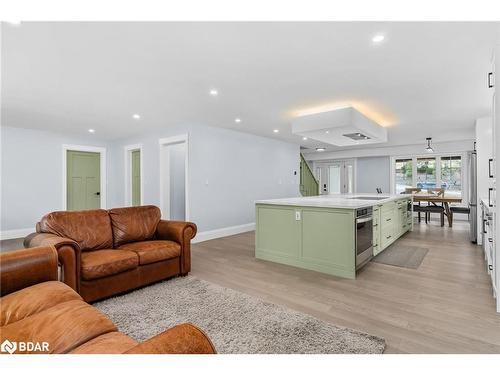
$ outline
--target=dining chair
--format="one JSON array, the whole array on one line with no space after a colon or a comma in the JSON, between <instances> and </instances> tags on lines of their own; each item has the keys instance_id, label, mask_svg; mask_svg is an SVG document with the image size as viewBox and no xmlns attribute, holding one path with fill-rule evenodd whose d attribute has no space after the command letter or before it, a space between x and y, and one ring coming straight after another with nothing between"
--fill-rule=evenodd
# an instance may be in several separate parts
<instances>
[{"instance_id":1,"label":"dining chair","mask_svg":"<svg viewBox=\"0 0 500 375\"><path fill-rule=\"evenodd\" d=\"M444 204L438 205L433 202L428 202L425 215L426 215L426 223L427 221L427 216L429 221L430 221L430 217L431 213L439 213L440 215L441 222L441 226L444 226L444 217L445 211ZM445 188L430 188L426 191L431 194L434 194L439 197L444 197L445 192Z\"/></svg>"},{"instance_id":2,"label":"dining chair","mask_svg":"<svg viewBox=\"0 0 500 375\"><path fill-rule=\"evenodd\" d=\"M418 221L420 224L421 220L421 212L425 212L423 207L420 202L417 202L417 204L414 204L413 207L413 211L418 213ZM420 193L422 189L417 187L408 187L406 188L405 189L405 194L411 194ZM425 215L425 221L427 224L427 215Z\"/></svg>"}]
</instances>

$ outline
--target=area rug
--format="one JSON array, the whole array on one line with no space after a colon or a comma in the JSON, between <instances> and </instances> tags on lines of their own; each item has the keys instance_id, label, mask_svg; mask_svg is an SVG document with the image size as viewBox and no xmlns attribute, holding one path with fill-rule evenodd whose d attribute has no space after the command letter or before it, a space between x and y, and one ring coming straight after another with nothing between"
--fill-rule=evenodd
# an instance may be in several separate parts
<instances>
[{"instance_id":1,"label":"area rug","mask_svg":"<svg viewBox=\"0 0 500 375\"><path fill-rule=\"evenodd\" d=\"M408 246L402 245L396 242L372 259L373 262L379 263L412 269L418 269L429 250L425 248L413 246Z\"/></svg>"},{"instance_id":2,"label":"area rug","mask_svg":"<svg viewBox=\"0 0 500 375\"><path fill-rule=\"evenodd\" d=\"M385 346L385 339L337 326L281 306L266 302L251 296L189 276L169 280L146 287L121 296L111 298L94 304L94 306L108 316L117 326L119 330L139 341L143 341L177 324L191 322L204 330L214 343L218 353L239 353L243 354L264 353L341 353L372 354L383 353Z\"/></svg>"}]
</instances>

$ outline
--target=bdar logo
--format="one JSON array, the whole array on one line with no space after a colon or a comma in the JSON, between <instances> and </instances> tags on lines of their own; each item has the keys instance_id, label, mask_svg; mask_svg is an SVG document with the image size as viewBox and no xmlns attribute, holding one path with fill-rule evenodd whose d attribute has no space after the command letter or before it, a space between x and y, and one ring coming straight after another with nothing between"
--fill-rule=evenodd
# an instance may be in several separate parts
<instances>
[{"instance_id":1,"label":"bdar logo","mask_svg":"<svg viewBox=\"0 0 500 375\"><path fill-rule=\"evenodd\" d=\"M3 352L7 352L11 354L12 354L16 351L17 347L17 343L15 342L10 342L7 338L0 346L0 351Z\"/></svg>"}]
</instances>

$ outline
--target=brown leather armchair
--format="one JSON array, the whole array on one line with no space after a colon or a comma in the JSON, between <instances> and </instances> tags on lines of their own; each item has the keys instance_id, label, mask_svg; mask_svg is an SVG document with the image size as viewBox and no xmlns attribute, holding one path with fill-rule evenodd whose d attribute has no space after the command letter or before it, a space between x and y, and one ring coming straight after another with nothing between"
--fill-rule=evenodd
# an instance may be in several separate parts
<instances>
[{"instance_id":1,"label":"brown leather armchair","mask_svg":"<svg viewBox=\"0 0 500 375\"><path fill-rule=\"evenodd\" d=\"M83 354L117 354L121 353L154 354L168 353L177 354L206 354L215 353L215 349L209 338L198 328L188 323L176 326L140 344L130 337L118 331L115 325L101 312L83 301L81 297L73 289L57 280L58 253L53 246L20 250L0 254L0 342L4 343L6 339L12 343L9 348L16 354L41 354L60 353ZM20 343L38 343L38 346L22 348Z\"/></svg>"},{"instance_id":2,"label":"brown leather armchair","mask_svg":"<svg viewBox=\"0 0 500 375\"><path fill-rule=\"evenodd\" d=\"M159 208L155 206L142 206L103 210L69 211L52 212L44 216L36 227L37 232L25 237L24 247L44 246L51 245L57 249L59 262L61 266L61 280L78 292L88 302L94 301L174 276L187 275L191 267L190 243L197 231L195 223L162 220Z\"/></svg>"}]
</instances>

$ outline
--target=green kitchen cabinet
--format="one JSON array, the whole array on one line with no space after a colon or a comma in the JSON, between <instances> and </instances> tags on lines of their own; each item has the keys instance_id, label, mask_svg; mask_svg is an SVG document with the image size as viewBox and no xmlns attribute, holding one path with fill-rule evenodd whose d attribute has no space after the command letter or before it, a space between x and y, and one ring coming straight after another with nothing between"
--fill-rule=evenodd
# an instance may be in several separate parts
<instances>
[{"instance_id":1,"label":"green kitchen cabinet","mask_svg":"<svg viewBox=\"0 0 500 375\"><path fill-rule=\"evenodd\" d=\"M355 278L355 237L354 210L348 209L325 208L256 204L256 258L308 269L346 278Z\"/></svg>"},{"instance_id":2,"label":"green kitchen cabinet","mask_svg":"<svg viewBox=\"0 0 500 375\"><path fill-rule=\"evenodd\" d=\"M389 202L379 206L380 218L380 222L377 226L381 229L376 230L374 225L374 244L377 243L377 247L374 246L374 255L378 254L384 250L393 243L401 236L408 231L412 229L411 222L411 215L408 215L408 203L409 199L405 198L397 201Z\"/></svg>"},{"instance_id":3,"label":"green kitchen cabinet","mask_svg":"<svg viewBox=\"0 0 500 375\"><path fill-rule=\"evenodd\" d=\"M380 226L381 210L381 206L375 206L374 205L372 214L373 218L373 255L375 256L382 251L382 248L380 242L380 232L381 224Z\"/></svg>"}]
</instances>

